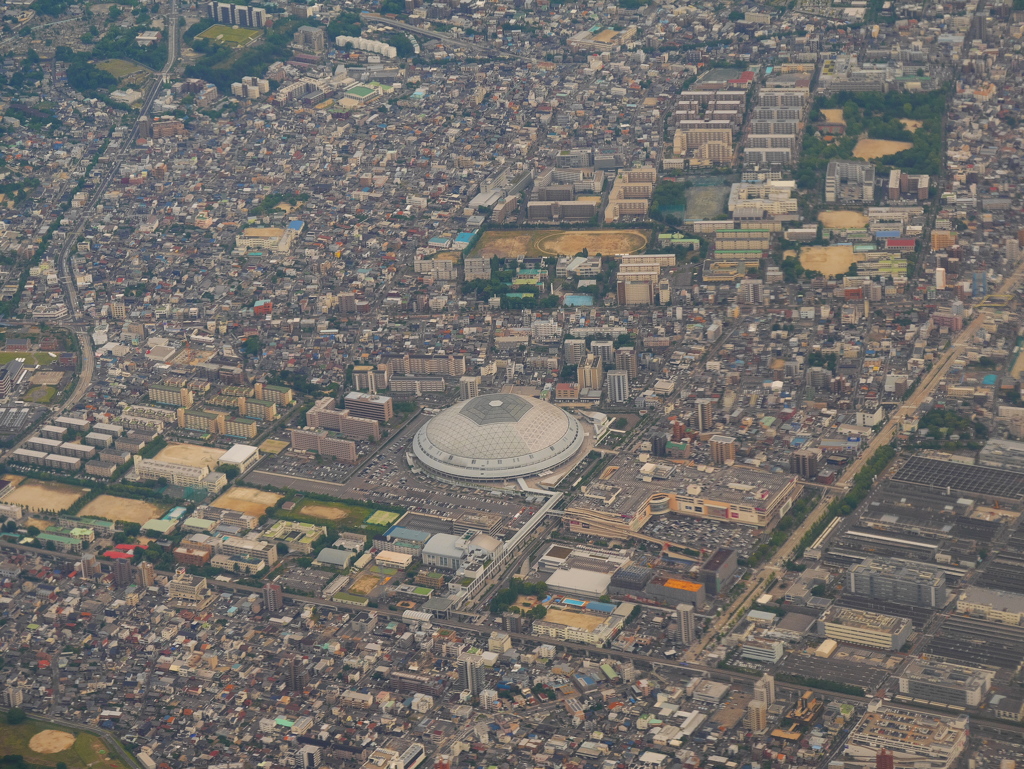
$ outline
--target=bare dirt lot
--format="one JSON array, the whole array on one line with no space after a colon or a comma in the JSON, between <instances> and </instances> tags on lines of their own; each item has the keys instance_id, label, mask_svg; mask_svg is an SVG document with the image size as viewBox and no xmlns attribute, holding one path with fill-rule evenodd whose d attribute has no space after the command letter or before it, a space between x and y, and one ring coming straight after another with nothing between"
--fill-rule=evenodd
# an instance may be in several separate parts
<instances>
[{"instance_id":1,"label":"bare dirt lot","mask_svg":"<svg viewBox=\"0 0 1024 769\"><path fill-rule=\"evenodd\" d=\"M349 592L359 595L367 595L380 584L380 577L371 573L364 573L358 577L354 583L349 588Z\"/></svg>"},{"instance_id":2,"label":"bare dirt lot","mask_svg":"<svg viewBox=\"0 0 1024 769\"><path fill-rule=\"evenodd\" d=\"M77 499L85 494L87 490L83 488L58 483L28 479L19 484L13 491L5 497L5 502L25 506L28 511L63 511L72 505Z\"/></svg>"},{"instance_id":3,"label":"bare dirt lot","mask_svg":"<svg viewBox=\"0 0 1024 769\"><path fill-rule=\"evenodd\" d=\"M532 231L512 230L491 230L484 233L474 251L474 255L487 258L495 256L502 258L535 257L561 255L574 255L586 248L590 254L609 255L641 251L647 244L649 233L643 230L578 230L541 229Z\"/></svg>"},{"instance_id":4,"label":"bare dirt lot","mask_svg":"<svg viewBox=\"0 0 1024 769\"><path fill-rule=\"evenodd\" d=\"M834 210L819 212L818 218L822 225L828 228L847 229L858 229L864 227L869 221L868 217L858 212L852 211Z\"/></svg>"},{"instance_id":5,"label":"bare dirt lot","mask_svg":"<svg viewBox=\"0 0 1024 769\"><path fill-rule=\"evenodd\" d=\"M858 158L865 160L869 160L893 154L913 147L913 143L888 140L868 139L860 139L853 150L853 155Z\"/></svg>"},{"instance_id":6,"label":"bare dirt lot","mask_svg":"<svg viewBox=\"0 0 1024 769\"><path fill-rule=\"evenodd\" d=\"M907 130L913 133L917 130L922 127L923 123L922 121L904 118L901 118L900 121L904 126Z\"/></svg>"},{"instance_id":7,"label":"bare dirt lot","mask_svg":"<svg viewBox=\"0 0 1024 769\"><path fill-rule=\"evenodd\" d=\"M81 509L80 515L84 517L96 517L114 521L118 520L139 523L144 523L155 518L159 518L166 510L166 506L160 506L139 500L129 499L108 495L101 495Z\"/></svg>"},{"instance_id":8,"label":"bare dirt lot","mask_svg":"<svg viewBox=\"0 0 1024 769\"><path fill-rule=\"evenodd\" d=\"M195 467L207 467L212 468L216 466L220 458L226 451L214 448L189 444L169 444L156 455L156 460Z\"/></svg>"},{"instance_id":9,"label":"bare dirt lot","mask_svg":"<svg viewBox=\"0 0 1024 769\"><path fill-rule=\"evenodd\" d=\"M815 246L800 248L800 263L805 269L818 271L827 276L840 275L846 273L854 262L858 261L851 245L841 245L837 246Z\"/></svg>"},{"instance_id":10,"label":"bare dirt lot","mask_svg":"<svg viewBox=\"0 0 1024 769\"><path fill-rule=\"evenodd\" d=\"M216 499L213 506L233 510L247 514L259 516L264 514L267 508L275 506L282 497L281 495L244 487L233 487Z\"/></svg>"},{"instance_id":11,"label":"bare dirt lot","mask_svg":"<svg viewBox=\"0 0 1024 769\"><path fill-rule=\"evenodd\" d=\"M827 121L831 123L846 125L843 115L843 109L823 109L821 111Z\"/></svg>"},{"instance_id":12,"label":"bare dirt lot","mask_svg":"<svg viewBox=\"0 0 1024 769\"><path fill-rule=\"evenodd\" d=\"M33 751L40 754L50 754L59 753L72 747L77 739L73 733L48 729L33 735L29 742L29 748Z\"/></svg>"}]
</instances>

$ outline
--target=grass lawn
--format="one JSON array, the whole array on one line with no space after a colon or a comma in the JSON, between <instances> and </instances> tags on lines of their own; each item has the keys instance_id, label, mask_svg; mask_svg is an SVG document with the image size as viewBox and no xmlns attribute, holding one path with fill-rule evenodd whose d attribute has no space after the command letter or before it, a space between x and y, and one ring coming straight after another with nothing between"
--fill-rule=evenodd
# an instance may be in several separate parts
<instances>
[{"instance_id":1,"label":"grass lawn","mask_svg":"<svg viewBox=\"0 0 1024 769\"><path fill-rule=\"evenodd\" d=\"M244 46L261 35L259 30L229 27L225 25L217 24L200 33L195 37L207 39L232 47Z\"/></svg>"},{"instance_id":2,"label":"grass lawn","mask_svg":"<svg viewBox=\"0 0 1024 769\"><path fill-rule=\"evenodd\" d=\"M108 752L103 742L97 736L84 732L79 732L30 718L21 724L14 726L4 723L0 730L0 755L21 755L28 762L37 766L55 766L59 762L64 762L71 769L127 769L116 757L108 757ZM68 749L55 753L37 753L28 746L33 736L49 729L61 732L69 732L76 735L75 743Z\"/></svg>"},{"instance_id":3,"label":"grass lawn","mask_svg":"<svg viewBox=\"0 0 1024 769\"><path fill-rule=\"evenodd\" d=\"M55 361L57 356L53 353L45 352L26 353L22 352L10 352L4 351L0 353L0 365L5 364L17 359L23 359L27 365L48 365Z\"/></svg>"},{"instance_id":4,"label":"grass lawn","mask_svg":"<svg viewBox=\"0 0 1024 769\"><path fill-rule=\"evenodd\" d=\"M399 519L400 514L378 509L365 523L372 525L388 526L395 521Z\"/></svg>"},{"instance_id":5,"label":"grass lawn","mask_svg":"<svg viewBox=\"0 0 1024 769\"><path fill-rule=\"evenodd\" d=\"M56 393L56 389L49 386L37 386L29 390L23 398L27 401L41 403L49 403Z\"/></svg>"},{"instance_id":6,"label":"grass lawn","mask_svg":"<svg viewBox=\"0 0 1024 769\"><path fill-rule=\"evenodd\" d=\"M111 59L97 63L97 67L111 74L119 80L121 80L139 72L145 71L143 67L137 63L121 59Z\"/></svg>"}]
</instances>

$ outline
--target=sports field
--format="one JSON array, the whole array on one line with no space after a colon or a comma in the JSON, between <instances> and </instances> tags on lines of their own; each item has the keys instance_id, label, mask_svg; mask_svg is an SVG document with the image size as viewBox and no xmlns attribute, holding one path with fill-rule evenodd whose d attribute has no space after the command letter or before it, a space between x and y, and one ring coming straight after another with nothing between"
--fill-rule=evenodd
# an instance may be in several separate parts
<instances>
[{"instance_id":1,"label":"sports field","mask_svg":"<svg viewBox=\"0 0 1024 769\"><path fill-rule=\"evenodd\" d=\"M61 512L71 506L76 500L87 492L86 488L45 481L26 479L4 498L6 502L25 506L30 511L52 511Z\"/></svg>"},{"instance_id":2,"label":"sports field","mask_svg":"<svg viewBox=\"0 0 1024 769\"><path fill-rule=\"evenodd\" d=\"M853 156L865 160L869 160L894 154L903 150L910 149L914 146L912 143L899 141L862 138L857 143L853 151Z\"/></svg>"},{"instance_id":3,"label":"sports field","mask_svg":"<svg viewBox=\"0 0 1024 769\"><path fill-rule=\"evenodd\" d=\"M842 229L854 229L861 228L867 225L869 221L869 217L856 211L836 210L829 211L823 211L818 214L818 218L822 225L829 228Z\"/></svg>"},{"instance_id":4,"label":"sports field","mask_svg":"<svg viewBox=\"0 0 1024 769\"><path fill-rule=\"evenodd\" d=\"M169 444L158 453L155 459L162 462L166 462L195 467L205 467L212 468L216 466L221 456L226 452L221 449L190 444Z\"/></svg>"},{"instance_id":5,"label":"sports field","mask_svg":"<svg viewBox=\"0 0 1024 769\"><path fill-rule=\"evenodd\" d=\"M198 38L209 39L215 42L232 47L244 46L261 35L260 30L242 28L216 24L195 36Z\"/></svg>"},{"instance_id":6,"label":"sports field","mask_svg":"<svg viewBox=\"0 0 1024 769\"><path fill-rule=\"evenodd\" d=\"M364 523L376 511L372 508L353 505L340 502L328 502L306 499L298 503L292 512L315 518L333 522L343 522L347 525L355 525Z\"/></svg>"},{"instance_id":7,"label":"sports field","mask_svg":"<svg viewBox=\"0 0 1024 769\"><path fill-rule=\"evenodd\" d=\"M97 737L86 732L80 732L33 719L29 719L18 725L3 724L0 728L0 755L20 755L33 766L54 767L59 763L65 763L69 769L124 769L124 765L115 757L110 757L104 743Z\"/></svg>"},{"instance_id":8,"label":"sports field","mask_svg":"<svg viewBox=\"0 0 1024 769\"><path fill-rule=\"evenodd\" d=\"M29 390L24 396L24 400L31 402L45 403L49 403L56 393L55 388L48 386L36 386Z\"/></svg>"},{"instance_id":9,"label":"sports field","mask_svg":"<svg viewBox=\"0 0 1024 769\"><path fill-rule=\"evenodd\" d=\"M365 522L368 524L385 526L389 525L400 518L399 514L383 510L378 510Z\"/></svg>"},{"instance_id":10,"label":"sports field","mask_svg":"<svg viewBox=\"0 0 1024 769\"><path fill-rule=\"evenodd\" d=\"M213 504L216 507L233 510L250 515L260 516L266 513L267 508L274 507L282 497L282 495L246 487L234 486L217 498Z\"/></svg>"},{"instance_id":11,"label":"sports field","mask_svg":"<svg viewBox=\"0 0 1024 769\"><path fill-rule=\"evenodd\" d=\"M145 72L145 69L137 63L122 59L110 59L97 63L97 67L111 74L119 80L121 80L138 73Z\"/></svg>"},{"instance_id":12,"label":"sports field","mask_svg":"<svg viewBox=\"0 0 1024 769\"><path fill-rule=\"evenodd\" d=\"M591 255L610 255L639 252L646 247L651 233L646 230L579 230L540 229L536 230L491 230L484 233L473 252L473 256L506 258L531 257L546 257L564 255L573 256L586 248Z\"/></svg>"},{"instance_id":13,"label":"sports field","mask_svg":"<svg viewBox=\"0 0 1024 769\"><path fill-rule=\"evenodd\" d=\"M113 521L124 521L138 523L144 523L155 518L159 518L169 509L167 504L159 505L144 501L113 496L104 494L90 502L78 513L83 517L95 517Z\"/></svg>"},{"instance_id":14,"label":"sports field","mask_svg":"<svg viewBox=\"0 0 1024 769\"><path fill-rule=\"evenodd\" d=\"M21 360L28 365L47 365L53 363L57 356L49 352L38 352L30 353L22 352L4 351L0 353L0 365L8 363L14 360Z\"/></svg>"}]
</instances>

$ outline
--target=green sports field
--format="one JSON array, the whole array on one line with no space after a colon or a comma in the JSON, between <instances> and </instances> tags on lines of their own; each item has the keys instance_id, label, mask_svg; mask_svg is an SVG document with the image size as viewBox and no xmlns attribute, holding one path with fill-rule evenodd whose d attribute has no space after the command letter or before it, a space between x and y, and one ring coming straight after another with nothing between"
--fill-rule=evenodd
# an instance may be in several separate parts
<instances>
[{"instance_id":1,"label":"green sports field","mask_svg":"<svg viewBox=\"0 0 1024 769\"><path fill-rule=\"evenodd\" d=\"M206 39L232 47L240 47L248 44L262 34L260 30L230 27L225 25L216 24L200 33L195 37Z\"/></svg>"}]
</instances>

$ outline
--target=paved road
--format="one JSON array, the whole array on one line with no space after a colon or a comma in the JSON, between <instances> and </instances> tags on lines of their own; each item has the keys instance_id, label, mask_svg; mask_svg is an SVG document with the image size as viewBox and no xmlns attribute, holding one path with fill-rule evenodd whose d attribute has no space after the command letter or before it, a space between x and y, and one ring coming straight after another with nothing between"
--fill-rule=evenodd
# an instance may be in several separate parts
<instances>
[{"instance_id":1,"label":"paved road","mask_svg":"<svg viewBox=\"0 0 1024 769\"><path fill-rule=\"evenodd\" d=\"M376 14L363 12L362 16L374 22L412 33L431 38L453 45L480 52L500 56L504 56L525 61L537 61L533 57L517 54L503 48L491 45L487 43L462 38L446 34L438 31L430 30Z\"/></svg>"},{"instance_id":2,"label":"paved road","mask_svg":"<svg viewBox=\"0 0 1024 769\"><path fill-rule=\"evenodd\" d=\"M180 53L179 29L178 0L172 0L167 17L168 60L150 85L137 118L131 129L117 149L108 148L105 154L109 167L82 211L75 229L65 236L61 250L55 260L60 280L66 293L66 302L72 319L77 322L82 316L79 307L77 284L72 254L77 245L78 238L91 218L91 214L119 173L122 160L138 138L141 118L148 116L159 93L165 77L172 69Z\"/></svg>"},{"instance_id":3,"label":"paved road","mask_svg":"<svg viewBox=\"0 0 1024 769\"><path fill-rule=\"evenodd\" d=\"M961 332L928 372L923 375L912 395L890 414L888 420L857 459L845 468L842 481L836 485L835 492L844 492L850 489L855 477L878 449L891 443L905 417L912 416L944 378L953 364L971 343L974 336L984 323L986 315L985 310L978 310L973 320ZM761 567L748 581L750 585L718 618L700 642L691 646L683 659L698 660L706 647L755 596L772 577L779 577L784 571L784 564L803 537L824 513L833 496L827 491L816 508L791 535L772 559ZM1024 279L1024 260L1022 262L993 293L1011 293Z\"/></svg>"},{"instance_id":4,"label":"paved road","mask_svg":"<svg viewBox=\"0 0 1024 769\"><path fill-rule=\"evenodd\" d=\"M649 655L597 647L528 634L510 633L512 638L534 645L545 644L597 659L609 658L623 660L659 668L666 668L690 672L723 682L751 684L758 679L758 675L722 670L712 667L665 659ZM322 599L284 593L286 603L298 605L313 605L329 609L336 613L364 611L397 620L402 620L405 612L352 606ZM823 697L863 705L867 704L872 698L842 694L806 686L777 682L777 688L800 694L810 689ZM494 629L493 625L464 622L448 619L435 618L430 622L436 626L477 634L488 634ZM27 553L68 561L77 561L76 555L48 551L41 553L37 549L4 542L0 546L0 551ZM999 729L1024 741L1024 727L988 717L983 714L971 714L971 719L989 722L992 729ZM233 583L211 582L215 590L242 593L262 593L261 589ZM917 710L947 713L945 709L914 705ZM51 719L79 729L78 724ZM169 572L158 572L159 575L174 576Z\"/></svg>"}]
</instances>

